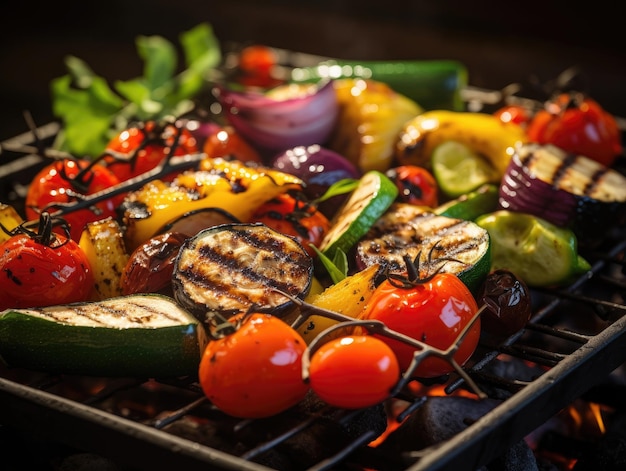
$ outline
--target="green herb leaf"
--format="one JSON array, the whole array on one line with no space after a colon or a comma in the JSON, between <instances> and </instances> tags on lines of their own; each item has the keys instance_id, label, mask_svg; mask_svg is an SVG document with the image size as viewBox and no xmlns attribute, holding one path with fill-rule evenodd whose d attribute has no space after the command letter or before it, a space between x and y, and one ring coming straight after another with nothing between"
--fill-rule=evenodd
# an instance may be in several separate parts
<instances>
[{"instance_id":1,"label":"green herb leaf","mask_svg":"<svg viewBox=\"0 0 626 471\"><path fill-rule=\"evenodd\" d=\"M323 195L316 199L316 203L319 203L331 198L332 197L349 193L355 190L359 183L359 179L342 179L332 184L326 191Z\"/></svg>"},{"instance_id":2,"label":"green herb leaf","mask_svg":"<svg viewBox=\"0 0 626 471\"><path fill-rule=\"evenodd\" d=\"M335 253L332 260L329 258L322 252L313 245L311 246L318 256L320 261L328 273L334 284L342 280L347 276L348 268L347 256L342 250L338 249Z\"/></svg>"}]
</instances>

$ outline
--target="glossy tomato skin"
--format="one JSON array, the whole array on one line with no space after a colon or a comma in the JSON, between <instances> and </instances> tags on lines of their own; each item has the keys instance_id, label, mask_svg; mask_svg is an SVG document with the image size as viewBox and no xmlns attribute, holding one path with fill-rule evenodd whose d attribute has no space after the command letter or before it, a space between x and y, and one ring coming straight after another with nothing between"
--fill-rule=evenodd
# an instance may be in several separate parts
<instances>
[{"instance_id":1,"label":"glossy tomato skin","mask_svg":"<svg viewBox=\"0 0 626 471\"><path fill-rule=\"evenodd\" d=\"M324 344L312 354L309 369L309 379L312 390L323 400L330 405L341 408L352 409L369 407L378 404L389 397L391 391L400 378L400 370L397 358L389 346L384 342L376 337L355 335L332 340Z\"/></svg>"},{"instance_id":2,"label":"glossy tomato skin","mask_svg":"<svg viewBox=\"0 0 626 471\"><path fill-rule=\"evenodd\" d=\"M241 137L233 127L228 125L226 126L217 127L208 134L203 145L203 152L210 158L220 158L235 159L244 162L249 162L262 163L261 155L247 142Z\"/></svg>"},{"instance_id":3,"label":"glossy tomato skin","mask_svg":"<svg viewBox=\"0 0 626 471\"><path fill-rule=\"evenodd\" d=\"M0 244L0 311L10 308L38 307L76 302L88 301L94 287L94 276L86 256L76 242L58 236L59 241L68 241L63 244L56 242L49 246L36 241L26 234L17 234Z\"/></svg>"},{"instance_id":4,"label":"glossy tomato skin","mask_svg":"<svg viewBox=\"0 0 626 471\"><path fill-rule=\"evenodd\" d=\"M527 107L520 105L506 105L497 109L493 114L503 122L516 124L526 128L533 116L533 111Z\"/></svg>"},{"instance_id":5,"label":"glossy tomato skin","mask_svg":"<svg viewBox=\"0 0 626 471\"><path fill-rule=\"evenodd\" d=\"M25 214L28 220L38 220L40 213L48 204L73 202L79 200L75 195L89 195L109 188L119 183L119 178L104 166L85 160L60 159L52 162L41 169L33 179L29 187L25 200ZM78 242L86 223L103 219L107 217L117 217L116 210L124 197L120 195L95 204L95 209L87 208L67 213L63 217L71 227L70 232L72 240ZM50 212L54 212L55 208L51 208Z\"/></svg>"},{"instance_id":6,"label":"glossy tomato skin","mask_svg":"<svg viewBox=\"0 0 626 471\"><path fill-rule=\"evenodd\" d=\"M448 273L438 273L431 280L409 289L396 287L387 280L376 289L363 314L362 319L374 319L384 322L389 328L432 346L443 350L451 346L464 327L470 322L478 309L476 301L466 286L455 275ZM479 318L472 325L454 356L457 363L463 365L471 356L477 347L481 328ZM422 361L414 373L416 377L428 378L440 376L452 372L454 368L441 358L429 357ZM395 352L402 370L407 371L413 358L414 348L404 342L380 336Z\"/></svg>"},{"instance_id":7,"label":"glossy tomato skin","mask_svg":"<svg viewBox=\"0 0 626 471\"><path fill-rule=\"evenodd\" d=\"M245 318L240 326L235 332L217 340L210 340L201 359L199 369L199 380L204 393L213 404L228 415L241 418L258 418L269 417L288 409L303 400L310 387L302 380L302 357L307 344L298 333L282 320L270 314L254 313ZM242 317L237 316L230 321L235 322Z\"/></svg>"},{"instance_id":8,"label":"glossy tomato skin","mask_svg":"<svg viewBox=\"0 0 626 471\"><path fill-rule=\"evenodd\" d=\"M387 170L386 175L395 183L398 188L398 200L405 203L433 208L438 205L438 186L436 180L430 171L423 167L414 165L403 165Z\"/></svg>"},{"instance_id":9,"label":"glossy tomato skin","mask_svg":"<svg viewBox=\"0 0 626 471\"><path fill-rule=\"evenodd\" d=\"M288 193L284 193L261 205L252 215L251 222L260 222L282 233L294 237L312 257L317 255L311 245L319 247L323 239L330 228L330 221L316 206L300 199Z\"/></svg>"},{"instance_id":10,"label":"glossy tomato skin","mask_svg":"<svg viewBox=\"0 0 626 471\"><path fill-rule=\"evenodd\" d=\"M116 157L106 156L104 160L111 171L122 181L135 177L155 168L163 161L164 157L169 155L180 156L199 152L197 141L192 132L183 126L170 123L163 124L152 121L148 121L129 127L118 134L108 143L106 151L115 153ZM169 176L163 179L170 179L174 176Z\"/></svg>"},{"instance_id":11,"label":"glossy tomato skin","mask_svg":"<svg viewBox=\"0 0 626 471\"><path fill-rule=\"evenodd\" d=\"M594 100L581 94L562 93L547 103L545 108L537 112L529 124L526 131L530 140L542 144L552 144L568 152L585 156L610 167L622 152L621 132L614 116L607 112Z\"/></svg>"},{"instance_id":12,"label":"glossy tomato skin","mask_svg":"<svg viewBox=\"0 0 626 471\"><path fill-rule=\"evenodd\" d=\"M239 82L246 86L264 88L270 88L284 83L272 75L272 70L278 65L278 55L275 50L265 45L259 44L253 44L243 48L239 53L238 62L238 66L240 73Z\"/></svg>"}]
</instances>

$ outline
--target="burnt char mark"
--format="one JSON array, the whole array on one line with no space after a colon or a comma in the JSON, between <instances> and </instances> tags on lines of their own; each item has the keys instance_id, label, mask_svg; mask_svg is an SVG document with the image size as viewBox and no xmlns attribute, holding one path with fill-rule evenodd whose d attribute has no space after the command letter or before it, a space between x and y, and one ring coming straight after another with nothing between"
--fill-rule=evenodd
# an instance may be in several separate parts
<instances>
[{"instance_id":1,"label":"burnt char mark","mask_svg":"<svg viewBox=\"0 0 626 471\"><path fill-rule=\"evenodd\" d=\"M234 290L231 283L220 283L219 279L214 278L210 279L205 276L204 273L200 273L196 270L192 268L179 271L179 277L184 283L189 282L215 294L215 297L223 298L227 298L236 302L242 305L247 305L252 303L250 299L243 290Z\"/></svg>"}]
</instances>

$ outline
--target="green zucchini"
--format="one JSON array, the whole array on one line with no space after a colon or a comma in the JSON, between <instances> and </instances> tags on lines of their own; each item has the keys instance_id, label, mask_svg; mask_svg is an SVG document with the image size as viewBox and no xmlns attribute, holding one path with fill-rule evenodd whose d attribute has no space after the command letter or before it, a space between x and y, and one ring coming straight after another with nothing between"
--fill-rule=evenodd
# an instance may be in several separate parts
<instances>
[{"instance_id":1,"label":"green zucchini","mask_svg":"<svg viewBox=\"0 0 626 471\"><path fill-rule=\"evenodd\" d=\"M455 111L461 111L466 108L460 92L468 85L468 71L464 64L455 60L416 60L394 61L359 61L351 60L331 59L321 62L315 66L294 68L291 72L291 80L295 82L314 82L324 78L369 78L386 83L397 92L411 98L426 110L445 109Z\"/></svg>"},{"instance_id":2,"label":"green zucchini","mask_svg":"<svg viewBox=\"0 0 626 471\"><path fill-rule=\"evenodd\" d=\"M200 359L207 342L206 332L196 318L176 304L172 298L156 294L133 294L95 302L87 302L28 309L10 309L0 312L0 359L8 366L48 372L91 376L150 377L172 377L197 374Z\"/></svg>"},{"instance_id":3,"label":"green zucchini","mask_svg":"<svg viewBox=\"0 0 626 471\"><path fill-rule=\"evenodd\" d=\"M406 271L405 255L412 260L419 259L420 275L426 276L439 270L457 275L473 293L477 292L490 270L491 262L491 243L488 231L471 221L438 215L423 208L406 203L394 203L359 242L356 249L357 262L361 268L377 264L383 266L390 272L400 274Z\"/></svg>"}]
</instances>

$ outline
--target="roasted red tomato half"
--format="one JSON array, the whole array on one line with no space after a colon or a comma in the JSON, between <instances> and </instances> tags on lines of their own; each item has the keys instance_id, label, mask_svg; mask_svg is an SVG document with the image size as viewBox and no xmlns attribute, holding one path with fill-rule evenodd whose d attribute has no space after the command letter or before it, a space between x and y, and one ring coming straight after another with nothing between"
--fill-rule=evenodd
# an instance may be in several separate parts
<instances>
[{"instance_id":1,"label":"roasted red tomato half","mask_svg":"<svg viewBox=\"0 0 626 471\"><path fill-rule=\"evenodd\" d=\"M207 397L214 405L225 413L238 418L260 418L273 416L294 406L304 398L309 389L302 377L302 357L307 345L300 335L285 322L270 314L254 313L234 316L229 321L231 327L225 324L219 325L224 334L209 342L200 361L199 372L199 381L203 391Z\"/></svg>"},{"instance_id":2,"label":"roasted red tomato half","mask_svg":"<svg viewBox=\"0 0 626 471\"><path fill-rule=\"evenodd\" d=\"M67 203L78 202L85 196L105 190L119 183L118 177L106 167L100 164L83 159L60 159L52 162L39 171L30 184L25 201L25 215L28 220L38 220L41 213L46 210L53 214L58 208L51 206L55 203ZM123 194L97 203L88 208L67 212L63 217L70 227L71 238L78 243L84 227L87 223L110 217L116 217L116 210L123 198Z\"/></svg>"},{"instance_id":3,"label":"roasted red tomato half","mask_svg":"<svg viewBox=\"0 0 626 471\"><path fill-rule=\"evenodd\" d=\"M382 321L389 328L434 347L444 350L452 346L461 332L472 320L478 309L476 301L464 283L452 273L439 273L422 281L401 285L396 281L385 280L374 292L361 318ZM479 318L472 324L453 358L459 365L463 365L475 351L479 340L481 328ZM436 377L452 372L453 368L446 360L430 356L423 360L414 372L414 376L423 378ZM381 339L390 346L397 356L401 369L406 372L417 349L407 343L380 335Z\"/></svg>"},{"instance_id":4,"label":"roasted red tomato half","mask_svg":"<svg viewBox=\"0 0 626 471\"><path fill-rule=\"evenodd\" d=\"M423 167L412 165L405 165L392 168L386 171L386 175L395 183L399 190L398 197L399 201L419 206L426 206L434 209L438 204L438 186L436 180L430 171Z\"/></svg>"},{"instance_id":5,"label":"roasted red tomato half","mask_svg":"<svg viewBox=\"0 0 626 471\"><path fill-rule=\"evenodd\" d=\"M614 116L606 111L597 101L580 93L562 93L546 104L545 108L537 112L527 127L527 133L530 140L542 144L552 144L568 152L583 155L607 166L611 166L623 150L621 138L621 132Z\"/></svg>"},{"instance_id":6,"label":"roasted red tomato half","mask_svg":"<svg viewBox=\"0 0 626 471\"><path fill-rule=\"evenodd\" d=\"M309 379L312 390L323 400L332 406L350 409L369 407L381 402L388 398L393 388L400 378L400 370L396 356L389 346L381 340L372 336L362 335L338 338L325 343L312 354L309 369Z\"/></svg>"},{"instance_id":7,"label":"roasted red tomato half","mask_svg":"<svg viewBox=\"0 0 626 471\"><path fill-rule=\"evenodd\" d=\"M24 224L12 231L12 236L0 245L0 309L38 307L76 302L88 301L94 288L94 277L86 255L75 241L53 231L53 226L58 222L51 219L47 213L43 213L40 219L38 228L29 229ZM65 221L60 221L62 227Z\"/></svg>"},{"instance_id":8,"label":"roasted red tomato half","mask_svg":"<svg viewBox=\"0 0 626 471\"><path fill-rule=\"evenodd\" d=\"M278 55L275 50L267 46L260 44L255 44L244 47L240 52L238 59L238 68L240 72L239 82L244 85L252 87L269 88L279 85L284 82L274 77L272 72L278 63Z\"/></svg>"},{"instance_id":9,"label":"roasted red tomato half","mask_svg":"<svg viewBox=\"0 0 626 471\"><path fill-rule=\"evenodd\" d=\"M227 158L234 159L245 162L251 162L262 163L262 159L258 151L256 150L238 134L236 130L231 126L224 126L215 128L207 137L203 145L203 152L210 158Z\"/></svg>"},{"instance_id":10,"label":"roasted red tomato half","mask_svg":"<svg viewBox=\"0 0 626 471\"><path fill-rule=\"evenodd\" d=\"M108 143L104 160L110 170L114 172L120 180L124 181L153 169L164 161L164 157L193 154L199 151L196 139L190 130L182 126L171 123L164 124L151 121L134 125L121 132Z\"/></svg>"},{"instance_id":11,"label":"roasted red tomato half","mask_svg":"<svg viewBox=\"0 0 626 471\"><path fill-rule=\"evenodd\" d=\"M314 204L300 199L289 193L285 193L262 204L252 215L251 222L260 222L282 233L295 237L311 256L316 256L315 252L311 245L318 247L330 228L330 221Z\"/></svg>"}]
</instances>

